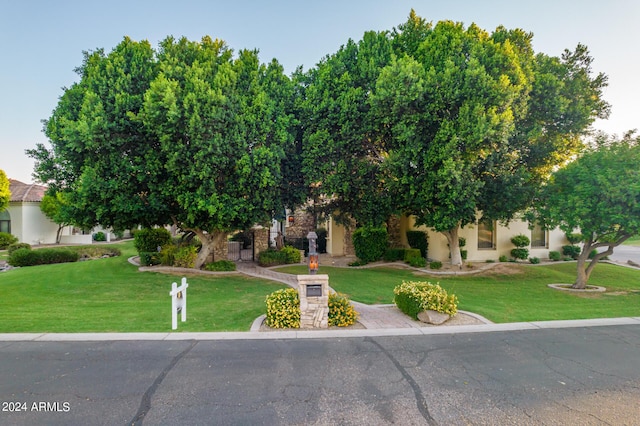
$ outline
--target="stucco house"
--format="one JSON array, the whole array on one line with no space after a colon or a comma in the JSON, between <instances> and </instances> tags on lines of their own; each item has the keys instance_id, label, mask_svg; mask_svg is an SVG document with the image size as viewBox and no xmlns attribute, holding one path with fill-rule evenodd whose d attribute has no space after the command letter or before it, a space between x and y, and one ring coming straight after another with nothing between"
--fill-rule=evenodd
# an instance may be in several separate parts
<instances>
[{"instance_id":1,"label":"stucco house","mask_svg":"<svg viewBox=\"0 0 640 426\"><path fill-rule=\"evenodd\" d=\"M466 239L466 244L462 249L467 251L467 261L482 262L489 260L497 261L502 256L511 257L510 252L515 247L510 241L513 236L523 234L530 237L529 256L547 260L550 251L562 251L562 246L569 244L564 233L560 229L546 230L536 225L530 230L528 222L522 219L515 218L506 227L498 222L488 223L480 222L474 225L469 225L459 230L459 237ZM388 231L393 245L403 247L409 247L405 231L414 230L426 231L428 238L428 255L429 259L445 262L449 261L449 249L446 237L430 228L415 225L415 218L408 216L402 216L391 221ZM330 219L327 224L327 252L333 256L354 255L353 246L351 239L352 230Z\"/></svg>"},{"instance_id":2,"label":"stucco house","mask_svg":"<svg viewBox=\"0 0 640 426\"><path fill-rule=\"evenodd\" d=\"M7 232L17 237L19 241L33 245L50 244L55 244L58 225L45 216L40 209L40 204L45 194L47 188L41 185L25 183L9 178L11 195L9 205L5 211L0 212L0 232ZM114 234L98 227L91 231L86 233L71 226L63 227L60 243L71 244L92 244L92 234L98 231L104 231L108 241L116 238Z\"/></svg>"},{"instance_id":3,"label":"stucco house","mask_svg":"<svg viewBox=\"0 0 640 426\"><path fill-rule=\"evenodd\" d=\"M0 231L9 233L17 237L19 241L33 245L46 244L54 244L56 241L56 234L59 226L53 222L44 215L40 209L40 203L46 191L46 187L34 184L28 184L9 178L11 195L9 205L5 211L0 212Z\"/></svg>"}]
</instances>

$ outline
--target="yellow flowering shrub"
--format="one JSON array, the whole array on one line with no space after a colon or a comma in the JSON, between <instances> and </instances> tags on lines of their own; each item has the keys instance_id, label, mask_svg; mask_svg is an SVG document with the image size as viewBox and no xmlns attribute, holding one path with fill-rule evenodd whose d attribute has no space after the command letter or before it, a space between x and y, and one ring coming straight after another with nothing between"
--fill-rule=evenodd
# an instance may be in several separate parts
<instances>
[{"instance_id":1,"label":"yellow flowering shrub","mask_svg":"<svg viewBox=\"0 0 640 426\"><path fill-rule=\"evenodd\" d=\"M328 303L329 307L328 316L328 326L334 326L345 327L354 324L358 318L358 313L351 304L345 295L338 293L330 293Z\"/></svg>"},{"instance_id":2,"label":"yellow flowering shrub","mask_svg":"<svg viewBox=\"0 0 640 426\"><path fill-rule=\"evenodd\" d=\"M458 301L456 295L448 295L446 291L437 284L432 284L429 282L417 282L411 281L407 282L403 281L401 285L394 287L394 301L397 307L403 312L416 320L418 313L427 310L431 310L447 314L453 317L457 312L457 307Z\"/></svg>"},{"instance_id":3,"label":"yellow flowering shrub","mask_svg":"<svg viewBox=\"0 0 640 426\"><path fill-rule=\"evenodd\" d=\"M267 310L266 319L266 325L273 328L300 328L300 304L297 290L291 288L286 289L281 289L274 292L267 296L266 301Z\"/></svg>"}]
</instances>

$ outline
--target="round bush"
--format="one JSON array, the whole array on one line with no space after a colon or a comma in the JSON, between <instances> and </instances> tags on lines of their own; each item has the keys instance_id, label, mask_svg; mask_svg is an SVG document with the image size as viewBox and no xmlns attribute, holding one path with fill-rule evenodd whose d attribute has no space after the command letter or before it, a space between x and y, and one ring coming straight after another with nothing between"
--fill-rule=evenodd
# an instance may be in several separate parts
<instances>
[{"instance_id":1,"label":"round bush","mask_svg":"<svg viewBox=\"0 0 640 426\"><path fill-rule=\"evenodd\" d=\"M561 253L557 251L550 251L549 254L549 259L553 261L560 261L562 258Z\"/></svg>"},{"instance_id":2,"label":"round bush","mask_svg":"<svg viewBox=\"0 0 640 426\"><path fill-rule=\"evenodd\" d=\"M528 258L529 254L529 250L526 248L516 248L511 250L511 255L514 259L518 259L525 260Z\"/></svg>"},{"instance_id":3,"label":"round bush","mask_svg":"<svg viewBox=\"0 0 640 426\"><path fill-rule=\"evenodd\" d=\"M98 242L102 242L106 241L106 236L104 232L100 231L94 234L93 235L93 240Z\"/></svg>"},{"instance_id":4,"label":"round bush","mask_svg":"<svg viewBox=\"0 0 640 426\"><path fill-rule=\"evenodd\" d=\"M2 232L0 232L0 250L4 250L8 248L11 244L18 242L18 239L14 236L8 233Z\"/></svg>"},{"instance_id":5,"label":"round bush","mask_svg":"<svg viewBox=\"0 0 640 426\"><path fill-rule=\"evenodd\" d=\"M349 300L345 295L338 293L330 293L328 303L329 307L328 314L328 325L331 326L345 327L354 324L357 320L358 314L354 307L351 304Z\"/></svg>"},{"instance_id":6,"label":"round bush","mask_svg":"<svg viewBox=\"0 0 640 426\"><path fill-rule=\"evenodd\" d=\"M31 249L31 245L27 243L14 243L8 246L8 254L10 255L15 251L22 248Z\"/></svg>"},{"instance_id":7,"label":"round bush","mask_svg":"<svg viewBox=\"0 0 640 426\"><path fill-rule=\"evenodd\" d=\"M289 288L276 291L267 296L266 301L267 312L266 315L266 323L269 327L276 328L300 328L300 305L298 293L294 288Z\"/></svg>"},{"instance_id":8,"label":"round bush","mask_svg":"<svg viewBox=\"0 0 640 426\"><path fill-rule=\"evenodd\" d=\"M407 282L403 281L402 284L394 288L394 302L401 311L413 318L417 319L418 313L427 310L432 310L454 316L457 312L457 299L455 295L448 295L446 291L436 284L432 284L428 282Z\"/></svg>"},{"instance_id":9,"label":"round bush","mask_svg":"<svg viewBox=\"0 0 640 426\"><path fill-rule=\"evenodd\" d=\"M516 247L520 248L529 246L530 242L530 238L525 235L521 234L511 237L511 241Z\"/></svg>"}]
</instances>

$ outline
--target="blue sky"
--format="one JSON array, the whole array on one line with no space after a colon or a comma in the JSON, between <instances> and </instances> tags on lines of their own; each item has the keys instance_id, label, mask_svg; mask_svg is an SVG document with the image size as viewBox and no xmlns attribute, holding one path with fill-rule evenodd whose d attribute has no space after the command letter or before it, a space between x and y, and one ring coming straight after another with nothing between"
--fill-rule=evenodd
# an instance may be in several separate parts
<instances>
[{"instance_id":1,"label":"blue sky","mask_svg":"<svg viewBox=\"0 0 640 426\"><path fill-rule=\"evenodd\" d=\"M135 40L147 39L154 47L168 35L198 40L205 35L225 40L233 49L257 48L264 63L276 57L289 73L301 64L306 70L314 65L324 56L334 52L350 38L358 41L366 30L389 30L405 21L412 7L421 17L434 22L446 19L477 24L490 32L498 25L534 32L534 50L551 55L560 55L565 48L573 49L577 43L587 44L594 58L593 70L610 76L605 98L613 107L610 120L596 122L594 128L618 134L640 126L640 82L636 76L640 67L640 36L636 27L640 19L640 2L633 0L539 0L535 1L471 0L326 0L322 1L262 0L193 1L139 0L82 1L66 0L0 0L0 124L0 168L12 178L31 183L33 163L23 150L48 141L42 132L41 120L49 117L65 87L78 80L73 70L82 63L82 51L103 48L109 53L126 35Z\"/></svg>"}]
</instances>

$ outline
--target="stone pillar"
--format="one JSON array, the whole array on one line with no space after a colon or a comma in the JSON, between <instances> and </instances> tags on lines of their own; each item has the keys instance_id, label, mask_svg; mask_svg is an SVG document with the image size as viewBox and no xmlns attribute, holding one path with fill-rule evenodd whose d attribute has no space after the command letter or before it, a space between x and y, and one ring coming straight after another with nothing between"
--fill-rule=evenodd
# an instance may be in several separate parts
<instances>
[{"instance_id":1,"label":"stone pillar","mask_svg":"<svg viewBox=\"0 0 640 426\"><path fill-rule=\"evenodd\" d=\"M324 274L319 274L315 275L297 275L298 290L300 302L301 317L300 318L300 329L319 328L328 328L328 298L329 294L328 275Z\"/></svg>"},{"instance_id":2,"label":"stone pillar","mask_svg":"<svg viewBox=\"0 0 640 426\"><path fill-rule=\"evenodd\" d=\"M254 249L255 260L257 260L260 253L268 249L269 247L269 228L253 228L254 235L254 239L253 243Z\"/></svg>"}]
</instances>

